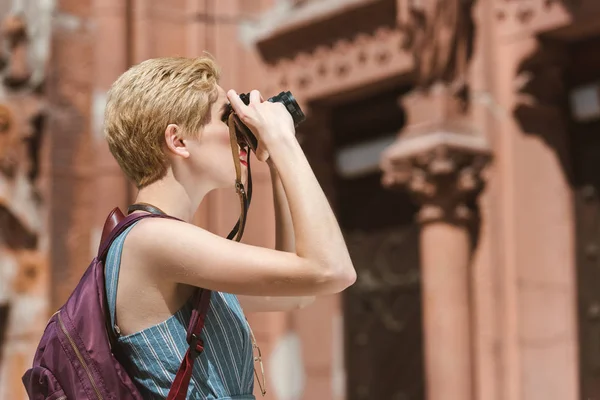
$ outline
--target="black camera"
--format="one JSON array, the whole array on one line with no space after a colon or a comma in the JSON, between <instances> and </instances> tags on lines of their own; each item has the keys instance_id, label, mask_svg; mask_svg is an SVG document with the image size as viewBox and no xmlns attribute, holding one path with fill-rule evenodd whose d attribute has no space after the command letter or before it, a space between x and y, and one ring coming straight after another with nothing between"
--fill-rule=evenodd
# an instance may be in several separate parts
<instances>
[{"instance_id":1,"label":"black camera","mask_svg":"<svg viewBox=\"0 0 600 400\"><path fill-rule=\"evenodd\" d=\"M293 96L290 91L285 91L266 100L270 102L278 102L283 104L291 115L295 126L296 127L306 119L305 115ZM237 140L240 146L246 146L251 147L252 151L256 151L258 144L257 139L250 129L243 124L239 118L235 115L236 131ZM248 106L250 102L250 97L248 93L243 93L238 96ZM228 105L228 109L223 115L223 121L227 122L229 116L233 110L230 104Z\"/></svg>"}]
</instances>

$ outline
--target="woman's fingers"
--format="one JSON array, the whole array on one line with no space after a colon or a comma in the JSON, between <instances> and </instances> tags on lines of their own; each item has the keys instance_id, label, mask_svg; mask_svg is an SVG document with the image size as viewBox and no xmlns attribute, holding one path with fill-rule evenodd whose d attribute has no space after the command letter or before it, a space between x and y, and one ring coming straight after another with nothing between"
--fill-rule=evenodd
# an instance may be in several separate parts
<instances>
[{"instance_id":1,"label":"woman's fingers","mask_svg":"<svg viewBox=\"0 0 600 400\"><path fill-rule=\"evenodd\" d=\"M245 110L247 107L240 98L238 94L235 92L236 91L232 89L227 92L227 96L233 109L237 115L241 118L243 117L241 116L246 114Z\"/></svg>"},{"instance_id":2,"label":"woman's fingers","mask_svg":"<svg viewBox=\"0 0 600 400\"><path fill-rule=\"evenodd\" d=\"M262 97L259 91L257 90L252 90L250 93L250 104L260 104L262 101Z\"/></svg>"},{"instance_id":3,"label":"woman's fingers","mask_svg":"<svg viewBox=\"0 0 600 400\"><path fill-rule=\"evenodd\" d=\"M257 90L250 91L248 107L234 90L228 90L227 95L234 112L244 125L250 129L258 139L259 144L263 144L269 142L282 135L293 135L295 131L292 118L290 114L282 103L273 103L266 101L261 101L261 93ZM259 147L256 152L257 158L261 161L265 161L269 156L266 146L265 148Z\"/></svg>"}]
</instances>

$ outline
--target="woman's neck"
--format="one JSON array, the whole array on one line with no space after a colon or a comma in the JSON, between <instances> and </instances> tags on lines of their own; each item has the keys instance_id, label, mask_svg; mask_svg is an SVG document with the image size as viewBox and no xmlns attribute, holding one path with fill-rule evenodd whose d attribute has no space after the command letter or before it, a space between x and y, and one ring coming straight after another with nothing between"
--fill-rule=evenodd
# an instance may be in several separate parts
<instances>
[{"instance_id":1,"label":"woman's neck","mask_svg":"<svg viewBox=\"0 0 600 400\"><path fill-rule=\"evenodd\" d=\"M175 217L187 222L191 222L195 213L206 193L190 193L178 182L170 177L166 177L158 181L153 183L141 189L136 196L135 203L146 203L158 208L169 216Z\"/></svg>"}]
</instances>

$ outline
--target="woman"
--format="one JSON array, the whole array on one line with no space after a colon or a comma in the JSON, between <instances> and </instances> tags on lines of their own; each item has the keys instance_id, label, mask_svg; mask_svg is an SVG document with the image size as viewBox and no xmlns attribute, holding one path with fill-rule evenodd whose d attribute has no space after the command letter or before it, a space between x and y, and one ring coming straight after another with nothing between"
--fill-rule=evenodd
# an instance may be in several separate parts
<instances>
[{"instance_id":1,"label":"woman","mask_svg":"<svg viewBox=\"0 0 600 400\"><path fill-rule=\"evenodd\" d=\"M356 275L336 219L296 139L292 119L283 104L263 102L258 91L251 91L249 106L245 105L232 89L227 93L218 85L218 68L209 57L195 59L165 58L148 60L128 70L113 84L108 97L105 115L105 133L110 149L124 172L140 189L135 203L145 203L185 222L156 218L142 220L123 233L112 245L106 263L106 287L114 330L123 353L129 358L131 374L145 398L165 398L187 347L185 333L191 310L190 297L196 287L213 290L203 335L206 349L197 360L187 398L226 399L253 399L253 366L251 333L242 311L271 311L291 309L303 305L311 296L341 292L355 281ZM190 223L203 198L213 189L233 187L235 175L227 125L222 118L228 104L259 140L258 159L269 164L272 177L277 215L277 251L227 240ZM240 151L241 164L245 166L247 153Z\"/></svg>"}]
</instances>

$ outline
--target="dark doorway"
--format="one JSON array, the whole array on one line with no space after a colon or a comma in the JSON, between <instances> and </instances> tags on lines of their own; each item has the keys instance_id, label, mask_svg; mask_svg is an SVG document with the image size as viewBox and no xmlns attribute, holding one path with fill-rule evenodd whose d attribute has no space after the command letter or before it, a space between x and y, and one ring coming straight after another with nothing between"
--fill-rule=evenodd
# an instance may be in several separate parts
<instances>
[{"instance_id":1,"label":"dark doorway","mask_svg":"<svg viewBox=\"0 0 600 400\"><path fill-rule=\"evenodd\" d=\"M575 201L577 257L578 313L581 399L593 399L600 398L600 118L592 118L588 120L576 120L570 121L571 162L573 169L573 186ZM570 92L583 85L600 82L600 37L568 46L572 63L567 76ZM572 108L571 115L576 115Z\"/></svg>"},{"instance_id":2,"label":"dark doorway","mask_svg":"<svg viewBox=\"0 0 600 400\"><path fill-rule=\"evenodd\" d=\"M358 274L357 283L345 292L343 300L345 331L345 360L347 376L347 400L379 399L402 400L425 400L421 308L421 298L419 277L418 226L415 221L416 208L405 192L394 192L381 188L379 171L373 170L358 175L346 176L338 171L334 179L336 211ZM355 102L334 107L332 113L333 148L337 152L347 147L370 143L398 132L405 123L403 113L398 106L398 99L403 89L397 89Z\"/></svg>"}]
</instances>

